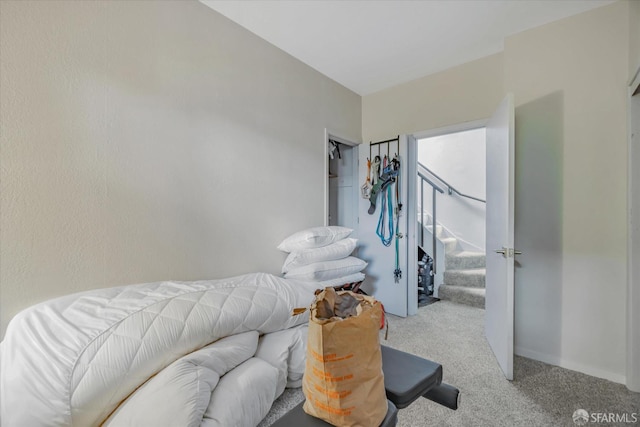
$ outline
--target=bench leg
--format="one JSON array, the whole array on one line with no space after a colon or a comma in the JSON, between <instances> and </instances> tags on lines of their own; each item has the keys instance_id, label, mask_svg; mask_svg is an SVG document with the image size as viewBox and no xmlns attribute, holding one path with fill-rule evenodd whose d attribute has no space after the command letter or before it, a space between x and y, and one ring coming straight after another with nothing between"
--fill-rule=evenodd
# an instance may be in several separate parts
<instances>
[{"instance_id":1,"label":"bench leg","mask_svg":"<svg viewBox=\"0 0 640 427\"><path fill-rule=\"evenodd\" d=\"M441 384L432 388L422 396L432 401L454 410L457 410L459 405L460 399L460 393L458 389L445 383L441 383Z\"/></svg>"}]
</instances>

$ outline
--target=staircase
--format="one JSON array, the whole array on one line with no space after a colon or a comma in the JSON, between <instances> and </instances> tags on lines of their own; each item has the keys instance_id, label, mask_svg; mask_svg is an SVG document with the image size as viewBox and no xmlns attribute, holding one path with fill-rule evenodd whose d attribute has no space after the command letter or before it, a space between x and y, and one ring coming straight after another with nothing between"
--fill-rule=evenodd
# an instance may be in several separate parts
<instances>
[{"instance_id":1,"label":"staircase","mask_svg":"<svg viewBox=\"0 0 640 427\"><path fill-rule=\"evenodd\" d=\"M445 270L443 274L443 282L438 289L438 297L442 300L447 300L480 308L484 308L485 304L485 252L457 251L447 253L445 249Z\"/></svg>"},{"instance_id":2,"label":"staircase","mask_svg":"<svg viewBox=\"0 0 640 427\"><path fill-rule=\"evenodd\" d=\"M457 238L450 232L439 225L436 228L436 235L439 253L444 252L444 262L438 265L439 273L436 278L437 297L442 300L446 300L479 308L485 308L485 294L486 256L484 252L463 250ZM433 226L428 224L425 228L427 242L430 242ZM425 252L432 253L430 246Z\"/></svg>"},{"instance_id":3,"label":"staircase","mask_svg":"<svg viewBox=\"0 0 640 427\"><path fill-rule=\"evenodd\" d=\"M471 251L467 248L478 248L469 241L460 240L448 229L436 220L436 202L438 194L446 197L454 195L460 198L465 198L474 203L486 204L485 200L462 193L453 187L425 166L418 161L418 210L417 214L418 246L434 259L434 284L436 289L435 296L442 300L447 300L484 309L485 305L486 254L483 252ZM431 200L426 200L426 193L431 193ZM443 188L438 183L442 184Z\"/></svg>"}]
</instances>

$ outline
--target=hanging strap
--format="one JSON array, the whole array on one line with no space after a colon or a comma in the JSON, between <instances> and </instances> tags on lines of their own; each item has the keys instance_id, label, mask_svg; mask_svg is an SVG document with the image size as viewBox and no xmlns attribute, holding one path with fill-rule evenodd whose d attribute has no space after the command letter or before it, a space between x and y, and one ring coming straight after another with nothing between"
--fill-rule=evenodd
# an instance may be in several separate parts
<instances>
[{"instance_id":1,"label":"hanging strap","mask_svg":"<svg viewBox=\"0 0 640 427\"><path fill-rule=\"evenodd\" d=\"M388 185L381 196L381 207L379 219L377 226L376 233L384 246L389 247L393 239L393 216L392 195L390 186ZM385 228L385 215L387 216L388 222L388 236L386 235ZM383 162L383 170L386 170L388 158L385 155ZM386 192L386 198L384 197Z\"/></svg>"},{"instance_id":2,"label":"hanging strap","mask_svg":"<svg viewBox=\"0 0 640 427\"><path fill-rule=\"evenodd\" d=\"M371 180L371 162L370 158L367 158L367 174L365 182L362 186L361 189L361 194L362 198L367 199L371 198L370 197L372 187Z\"/></svg>"},{"instance_id":3,"label":"hanging strap","mask_svg":"<svg viewBox=\"0 0 640 427\"><path fill-rule=\"evenodd\" d=\"M392 195L391 188L387 186L385 199L384 193L381 198L381 209L378 223L376 231L377 236L379 237L383 245L387 247L390 246L393 239L394 232L393 209ZM385 225L385 214L388 219L388 236L386 236Z\"/></svg>"},{"instance_id":4,"label":"hanging strap","mask_svg":"<svg viewBox=\"0 0 640 427\"><path fill-rule=\"evenodd\" d=\"M402 272L400 268L399 259L399 245L400 233L398 229L399 225L399 218L401 214L402 209L402 205L400 197L401 192L400 189L400 162L399 157L397 153L392 162L394 169L396 173L396 204L395 213L396 217L395 244L395 260L394 279L397 284L402 276Z\"/></svg>"},{"instance_id":5,"label":"hanging strap","mask_svg":"<svg viewBox=\"0 0 640 427\"><path fill-rule=\"evenodd\" d=\"M373 170L372 180L372 185L373 185L380 180L380 170L381 160L380 156L376 156L372 164Z\"/></svg>"},{"instance_id":6,"label":"hanging strap","mask_svg":"<svg viewBox=\"0 0 640 427\"><path fill-rule=\"evenodd\" d=\"M399 221L396 220L396 224L395 255L395 260L394 279L396 283L398 283L402 276L402 272L400 268L399 261L399 238L397 229L397 225Z\"/></svg>"},{"instance_id":7,"label":"hanging strap","mask_svg":"<svg viewBox=\"0 0 640 427\"><path fill-rule=\"evenodd\" d=\"M400 162L399 157L397 153L392 162L394 169L396 172L396 213L397 217L401 216L402 210L401 196L400 181Z\"/></svg>"}]
</instances>

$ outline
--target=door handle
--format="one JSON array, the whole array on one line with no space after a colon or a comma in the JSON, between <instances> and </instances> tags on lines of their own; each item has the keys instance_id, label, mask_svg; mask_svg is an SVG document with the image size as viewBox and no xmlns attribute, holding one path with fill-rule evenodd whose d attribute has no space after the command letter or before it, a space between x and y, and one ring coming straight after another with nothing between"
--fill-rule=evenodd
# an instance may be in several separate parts
<instances>
[{"instance_id":1,"label":"door handle","mask_svg":"<svg viewBox=\"0 0 640 427\"><path fill-rule=\"evenodd\" d=\"M512 257L515 255L521 255L522 253L523 252L510 248L502 247L502 249L496 250L493 251L496 253L502 254L504 258Z\"/></svg>"}]
</instances>

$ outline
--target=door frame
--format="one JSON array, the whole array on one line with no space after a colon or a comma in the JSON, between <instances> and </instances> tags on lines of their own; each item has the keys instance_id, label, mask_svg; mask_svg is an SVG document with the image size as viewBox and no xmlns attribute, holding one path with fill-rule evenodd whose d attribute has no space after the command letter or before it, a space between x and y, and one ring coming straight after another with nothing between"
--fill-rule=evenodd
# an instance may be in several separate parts
<instances>
[{"instance_id":1,"label":"door frame","mask_svg":"<svg viewBox=\"0 0 640 427\"><path fill-rule=\"evenodd\" d=\"M465 122L458 124L442 127L424 131L418 132L413 133L412 135L416 140L440 136L449 134L462 132L480 128L485 127L489 120L489 118L485 118L487 119L483 119ZM417 156L415 159L417 166Z\"/></svg>"},{"instance_id":2,"label":"door frame","mask_svg":"<svg viewBox=\"0 0 640 427\"><path fill-rule=\"evenodd\" d=\"M353 158L353 180L354 184L353 189L353 198L355 206L354 213L356 215L355 222L358 225L358 214L357 203L359 195L359 154L357 149L361 142L356 142L358 139L343 136L336 133L325 127L323 140L324 148L323 152L324 158L323 165L323 169L324 213L323 225L328 226L329 206L329 177L328 173L329 163L329 139L333 140L345 145L352 146L355 150ZM356 230L356 234L358 234L358 230Z\"/></svg>"},{"instance_id":3,"label":"door frame","mask_svg":"<svg viewBox=\"0 0 640 427\"><path fill-rule=\"evenodd\" d=\"M418 305L418 268L417 259L418 255L417 240L417 164L418 160L417 151L417 140L414 135L406 135L407 147L407 181L407 199L406 204L407 226L407 273L407 316L417 315Z\"/></svg>"},{"instance_id":4,"label":"door frame","mask_svg":"<svg viewBox=\"0 0 640 427\"><path fill-rule=\"evenodd\" d=\"M410 295L408 303L409 315L417 313L418 306L417 293L417 272L418 268L417 249L417 179L409 179L408 194L413 196L408 197L407 215L407 227L409 238L407 243L415 247L408 246L407 254L408 258L408 280L415 280L416 286L416 294L414 300ZM414 133L407 136L409 150L408 153L408 177L417 176L418 150L418 140L428 138L440 136L467 131L480 128L485 128L490 118L464 122L457 124Z\"/></svg>"},{"instance_id":5,"label":"door frame","mask_svg":"<svg viewBox=\"0 0 640 427\"><path fill-rule=\"evenodd\" d=\"M633 210L633 205L638 205L640 201L640 186L633 185L634 177L640 174L640 135L636 135L634 144L633 132L635 128L640 128L640 119L637 118L640 111L640 94L633 95L640 87L640 66L631 80L628 89L627 107L628 139L628 189L627 224L628 230L627 249L627 288L626 345L627 349L626 356L626 385L629 390L640 392L640 326L640 311L638 307L640 299L640 266L633 264L632 260L640 256L640 235L633 234L633 227L640 225L640 209Z\"/></svg>"}]
</instances>

